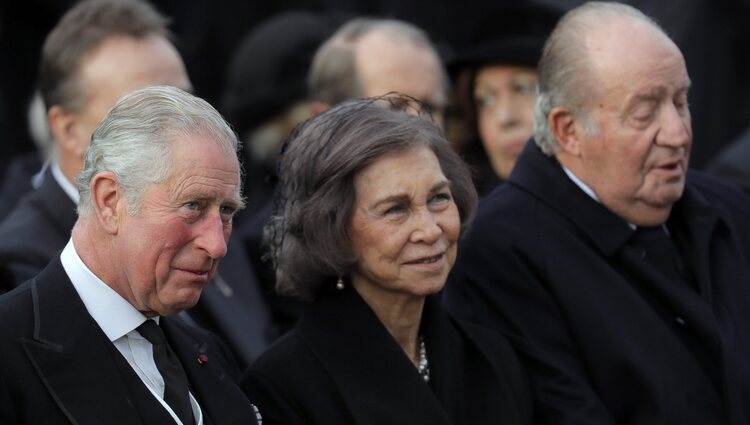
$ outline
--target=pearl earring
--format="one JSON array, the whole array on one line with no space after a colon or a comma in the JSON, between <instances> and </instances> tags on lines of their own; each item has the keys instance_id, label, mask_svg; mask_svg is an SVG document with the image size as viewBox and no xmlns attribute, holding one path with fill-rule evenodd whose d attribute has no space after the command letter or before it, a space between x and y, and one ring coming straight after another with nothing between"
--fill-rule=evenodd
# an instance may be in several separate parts
<instances>
[{"instance_id":1,"label":"pearl earring","mask_svg":"<svg viewBox=\"0 0 750 425\"><path fill-rule=\"evenodd\" d=\"M342 277L340 276L337 281L336 285L336 289L340 291L342 291L345 287L345 285Z\"/></svg>"}]
</instances>

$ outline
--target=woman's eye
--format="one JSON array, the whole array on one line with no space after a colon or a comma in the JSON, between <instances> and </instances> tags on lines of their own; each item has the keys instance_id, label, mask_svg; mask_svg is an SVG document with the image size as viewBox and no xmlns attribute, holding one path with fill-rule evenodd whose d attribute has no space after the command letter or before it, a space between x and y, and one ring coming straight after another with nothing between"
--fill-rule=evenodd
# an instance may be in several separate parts
<instances>
[{"instance_id":1,"label":"woman's eye","mask_svg":"<svg viewBox=\"0 0 750 425\"><path fill-rule=\"evenodd\" d=\"M477 109L479 110L489 108L493 106L495 102L495 97L490 94L479 94L475 96L474 101Z\"/></svg>"},{"instance_id":2,"label":"woman's eye","mask_svg":"<svg viewBox=\"0 0 750 425\"><path fill-rule=\"evenodd\" d=\"M384 214L387 215L393 215L401 213L405 211L405 207L401 205L394 205L386 209Z\"/></svg>"},{"instance_id":3,"label":"woman's eye","mask_svg":"<svg viewBox=\"0 0 750 425\"><path fill-rule=\"evenodd\" d=\"M519 83L514 87L517 92L525 95L534 96L536 95L537 88L537 84L535 83Z\"/></svg>"},{"instance_id":4,"label":"woman's eye","mask_svg":"<svg viewBox=\"0 0 750 425\"><path fill-rule=\"evenodd\" d=\"M438 193L431 198L431 202L437 202L437 203L441 202L450 201L452 198L450 193Z\"/></svg>"}]
</instances>

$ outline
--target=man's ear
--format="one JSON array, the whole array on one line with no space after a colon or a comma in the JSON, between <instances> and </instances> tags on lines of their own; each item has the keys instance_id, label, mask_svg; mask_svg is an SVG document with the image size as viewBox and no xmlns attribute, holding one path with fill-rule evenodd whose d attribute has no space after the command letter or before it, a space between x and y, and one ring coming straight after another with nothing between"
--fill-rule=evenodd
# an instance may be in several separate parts
<instances>
[{"instance_id":1,"label":"man's ear","mask_svg":"<svg viewBox=\"0 0 750 425\"><path fill-rule=\"evenodd\" d=\"M563 151L571 155L576 156L580 156L580 143L581 129L577 122L573 113L567 108L556 107L548 114L548 124L551 131L555 137Z\"/></svg>"},{"instance_id":2,"label":"man's ear","mask_svg":"<svg viewBox=\"0 0 750 425\"><path fill-rule=\"evenodd\" d=\"M103 229L108 233L112 235L116 235L119 229L119 224L122 214L126 214L125 202L122 191L117 181L115 174L111 172L98 173L92 180L91 185L91 195L92 209Z\"/></svg>"},{"instance_id":3,"label":"man's ear","mask_svg":"<svg viewBox=\"0 0 750 425\"><path fill-rule=\"evenodd\" d=\"M55 139L58 143L60 149L69 150L75 137L75 124L76 118L74 114L57 105L56 105L48 110L47 117L50 130Z\"/></svg>"}]
</instances>

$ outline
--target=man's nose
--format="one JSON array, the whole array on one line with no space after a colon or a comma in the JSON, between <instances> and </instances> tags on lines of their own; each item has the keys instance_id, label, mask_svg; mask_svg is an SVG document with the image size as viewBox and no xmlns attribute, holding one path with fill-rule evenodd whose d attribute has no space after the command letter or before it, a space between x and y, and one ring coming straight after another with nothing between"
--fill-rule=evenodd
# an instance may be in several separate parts
<instances>
[{"instance_id":1,"label":"man's nose","mask_svg":"<svg viewBox=\"0 0 750 425\"><path fill-rule=\"evenodd\" d=\"M665 111L661 128L657 134L656 139L657 144L664 146L676 148L684 147L690 144L692 134L689 110L681 111L675 105L671 105Z\"/></svg>"},{"instance_id":2,"label":"man's nose","mask_svg":"<svg viewBox=\"0 0 750 425\"><path fill-rule=\"evenodd\" d=\"M195 241L199 248L207 252L212 259L219 259L226 255L227 249L227 240L229 232L219 213L208 215L202 222L199 230L199 234Z\"/></svg>"}]
</instances>

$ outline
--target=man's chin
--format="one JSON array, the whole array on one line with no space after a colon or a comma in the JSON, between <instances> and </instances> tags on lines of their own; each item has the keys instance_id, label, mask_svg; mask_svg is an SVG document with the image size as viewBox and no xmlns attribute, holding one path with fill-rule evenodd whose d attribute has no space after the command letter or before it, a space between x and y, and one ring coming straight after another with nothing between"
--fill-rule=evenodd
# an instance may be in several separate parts
<instances>
[{"instance_id":1,"label":"man's chin","mask_svg":"<svg viewBox=\"0 0 750 425\"><path fill-rule=\"evenodd\" d=\"M158 312L160 316L169 316L179 314L182 310L187 310L195 306L199 301L202 289L197 290L193 290L186 294L182 293L175 299L164 302L160 307Z\"/></svg>"}]
</instances>

